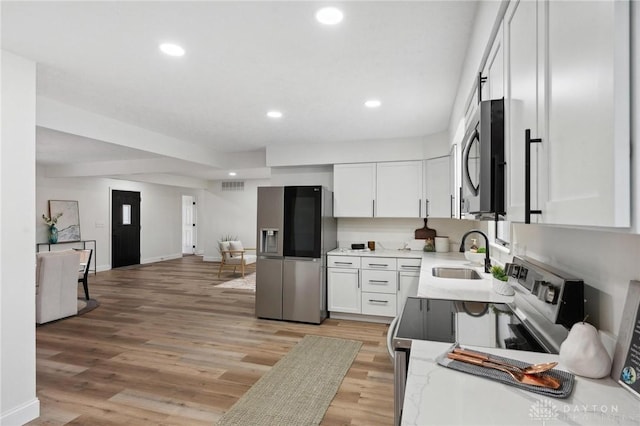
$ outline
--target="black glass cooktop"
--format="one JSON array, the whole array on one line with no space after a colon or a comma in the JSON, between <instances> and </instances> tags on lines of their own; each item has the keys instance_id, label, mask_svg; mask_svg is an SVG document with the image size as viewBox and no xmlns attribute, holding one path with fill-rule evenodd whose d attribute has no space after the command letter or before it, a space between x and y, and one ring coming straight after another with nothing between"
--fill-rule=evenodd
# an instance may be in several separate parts
<instances>
[{"instance_id":1,"label":"black glass cooktop","mask_svg":"<svg viewBox=\"0 0 640 426\"><path fill-rule=\"evenodd\" d=\"M395 339L427 340L453 343L457 342L462 345L512 349L540 352L546 352L532 334L509 306L505 304L471 301L414 298L409 297L406 303L398 325Z\"/></svg>"}]
</instances>

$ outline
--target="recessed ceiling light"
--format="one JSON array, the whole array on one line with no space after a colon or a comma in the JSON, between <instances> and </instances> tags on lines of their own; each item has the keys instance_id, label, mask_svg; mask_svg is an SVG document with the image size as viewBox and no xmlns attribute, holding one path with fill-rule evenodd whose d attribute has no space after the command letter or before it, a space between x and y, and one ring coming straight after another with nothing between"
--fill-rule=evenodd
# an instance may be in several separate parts
<instances>
[{"instance_id":1,"label":"recessed ceiling light","mask_svg":"<svg viewBox=\"0 0 640 426\"><path fill-rule=\"evenodd\" d=\"M175 44L169 43L164 43L159 46L159 47L162 52L170 56L173 56L177 57L182 56L185 54L185 50L180 46Z\"/></svg>"},{"instance_id":2,"label":"recessed ceiling light","mask_svg":"<svg viewBox=\"0 0 640 426\"><path fill-rule=\"evenodd\" d=\"M381 106L381 101L376 99L370 99L365 102L365 106L369 108L376 108Z\"/></svg>"},{"instance_id":3,"label":"recessed ceiling light","mask_svg":"<svg viewBox=\"0 0 640 426\"><path fill-rule=\"evenodd\" d=\"M316 12L315 16L317 20L321 23L325 25L335 25L339 23L343 20L343 15L342 11L334 7L327 7L320 9Z\"/></svg>"},{"instance_id":4,"label":"recessed ceiling light","mask_svg":"<svg viewBox=\"0 0 640 426\"><path fill-rule=\"evenodd\" d=\"M235 172L229 172L228 175L231 176L235 176L238 174Z\"/></svg>"},{"instance_id":5,"label":"recessed ceiling light","mask_svg":"<svg viewBox=\"0 0 640 426\"><path fill-rule=\"evenodd\" d=\"M271 118L280 118L283 116L282 112L274 110L267 112L267 114L266 115Z\"/></svg>"}]
</instances>

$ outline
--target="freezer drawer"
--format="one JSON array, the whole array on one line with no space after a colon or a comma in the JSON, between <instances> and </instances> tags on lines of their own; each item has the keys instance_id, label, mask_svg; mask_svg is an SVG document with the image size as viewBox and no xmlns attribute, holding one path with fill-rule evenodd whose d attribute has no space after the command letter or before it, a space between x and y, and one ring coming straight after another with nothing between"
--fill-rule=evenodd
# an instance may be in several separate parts
<instances>
[{"instance_id":1,"label":"freezer drawer","mask_svg":"<svg viewBox=\"0 0 640 426\"><path fill-rule=\"evenodd\" d=\"M297 260L285 259L284 264L282 301L283 305L283 319L293 321L306 322L320 324L326 317L326 286L324 282L323 266L320 259Z\"/></svg>"},{"instance_id":2,"label":"freezer drawer","mask_svg":"<svg viewBox=\"0 0 640 426\"><path fill-rule=\"evenodd\" d=\"M279 319L283 319L282 308L282 296L283 286L282 282L283 274L283 259L276 259L259 257L257 261L256 270L256 293L255 302L256 316L260 318Z\"/></svg>"}]
</instances>

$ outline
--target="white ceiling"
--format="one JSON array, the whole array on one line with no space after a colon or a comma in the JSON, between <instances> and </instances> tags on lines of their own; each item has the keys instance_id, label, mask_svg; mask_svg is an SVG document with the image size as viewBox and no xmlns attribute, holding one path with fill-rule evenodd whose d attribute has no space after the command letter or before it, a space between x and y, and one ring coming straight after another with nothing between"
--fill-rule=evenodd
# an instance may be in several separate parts
<instances>
[{"instance_id":1,"label":"white ceiling","mask_svg":"<svg viewBox=\"0 0 640 426\"><path fill-rule=\"evenodd\" d=\"M318 24L314 18L315 10L329 3L309 1L291 2L213 2L83 1L61 2L1 1L2 48L37 61L37 94L183 141L226 153L261 150L276 144L314 144L415 137L446 131L476 9L475 1L344 2L331 4L342 8L346 19L333 28ZM158 158L158 153L136 150L40 128L37 135L37 161L42 164ZM170 41L182 45L187 53L179 59L161 54L158 43ZM374 97L383 101L380 109L372 110L363 107L364 100ZM285 116L277 122L264 116L269 109L280 109ZM192 172L201 178L213 174Z\"/></svg>"}]
</instances>

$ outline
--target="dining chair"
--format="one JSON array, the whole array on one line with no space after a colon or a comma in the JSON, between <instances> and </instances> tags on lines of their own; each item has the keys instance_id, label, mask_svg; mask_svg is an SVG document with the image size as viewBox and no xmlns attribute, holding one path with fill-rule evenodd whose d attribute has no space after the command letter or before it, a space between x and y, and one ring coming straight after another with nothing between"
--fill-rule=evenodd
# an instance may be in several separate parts
<instances>
[{"instance_id":1,"label":"dining chair","mask_svg":"<svg viewBox=\"0 0 640 426\"><path fill-rule=\"evenodd\" d=\"M92 257L93 249L73 249L80 254L80 266L79 270L78 283L82 283L83 285L86 300L90 299L89 295L88 284L88 278L90 267Z\"/></svg>"}]
</instances>

